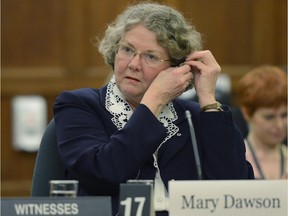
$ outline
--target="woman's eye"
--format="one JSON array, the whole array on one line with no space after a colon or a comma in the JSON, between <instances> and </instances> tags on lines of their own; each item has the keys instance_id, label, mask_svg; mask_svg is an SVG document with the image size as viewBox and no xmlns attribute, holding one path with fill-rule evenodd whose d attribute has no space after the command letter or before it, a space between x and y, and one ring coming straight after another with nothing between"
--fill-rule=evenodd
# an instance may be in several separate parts
<instances>
[{"instance_id":1,"label":"woman's eye","mask_svg":"<svg viewBox=\"0 0 288 216\"><path fill-rule=\"evenodd\" d=\"M145 59L151 62L156 62L160 59L157 57L158 56L149 53L145 54Z\"/></svg>"},{"instance_id":2,"label":"woman's eye","mask_svg":"<svg viewBox=\"0 0 288 216\"><path fill-rule=\"evenodd\" d=\"M281 115L282 118L287 118L287 112L286 112L282 114Z\"/></svg>"},{"instance_id":3,"label":"woman's eye","mask_svg":"<svg viewBox=\"0 0 288 216\"><path fill-rule=\"evenodd\" d=\"M266 115L263 117L267 120L272 120L276 117L273 115Z\"/></svg>"},{"instance_id":4,"label":"woman's eye","mask_svg":"<svg viewBox=\"0 0 288 216\"><path fill-rule=\"evenodd\" d=\"M121 51L122 49L122 52L129 54L136 52L131 48L127 46L122 46Z\"/></svg>"}]
</instances>

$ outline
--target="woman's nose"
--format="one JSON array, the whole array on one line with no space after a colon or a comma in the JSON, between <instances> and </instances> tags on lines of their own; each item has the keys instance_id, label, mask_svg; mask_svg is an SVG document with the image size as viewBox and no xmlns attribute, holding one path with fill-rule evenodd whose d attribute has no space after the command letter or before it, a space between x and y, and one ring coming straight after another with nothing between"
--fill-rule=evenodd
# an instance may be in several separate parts
<instances>
[{"instance_id":1,"label":"woman's nose","mask_svg":"<svg viewBox=\"0 0 288 216\"><path fill-rule=\"evenodd\" d=\"M137 70L141 69L142 62L141 59L141 53L137 52L136 52L132 58L129 63L129 68L133 70Z\"/></svg>"}]
</instances>

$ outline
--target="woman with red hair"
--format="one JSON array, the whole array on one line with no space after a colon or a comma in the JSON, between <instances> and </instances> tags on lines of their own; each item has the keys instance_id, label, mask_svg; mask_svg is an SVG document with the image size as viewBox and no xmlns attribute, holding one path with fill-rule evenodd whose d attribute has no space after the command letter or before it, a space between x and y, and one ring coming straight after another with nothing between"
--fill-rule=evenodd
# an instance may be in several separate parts
<instances>
[{"instance_id":1,"label":"woman with red hair","mask_svg":"<svg viewBox=\"0 0 288 216\"><path fill-rule=\"evenodd\" d=\"M254 169L255 178L262 179L274 179L287 178L287 146L283 143L287 135L287 74L280 68L275 66L265 65L256 68L247 73L239 82L237 87L237 99L244 117L248 124L249 130L248 135L245 140L247 150L246 155L247 160L250 161Z\"/></svg>"}]
</instances>

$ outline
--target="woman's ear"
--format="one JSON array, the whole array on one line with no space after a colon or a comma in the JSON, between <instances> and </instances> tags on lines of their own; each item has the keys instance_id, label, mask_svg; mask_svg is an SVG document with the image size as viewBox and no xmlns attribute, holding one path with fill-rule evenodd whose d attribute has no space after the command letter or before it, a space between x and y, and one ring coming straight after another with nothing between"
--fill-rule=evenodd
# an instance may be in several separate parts
<instances>
[{"instance_id":1,"label":"woman's ear","mask_svg":"<svg viewBox=\"0 0 288 216\"><path fill-rule=\"evenodd\" d=\"M247 108L243 106L241 106L240 109L244 119L246 119L244 120L248 122L250 120L250 116L251 117L249 112Z\"/></svg>"}]
</instances>

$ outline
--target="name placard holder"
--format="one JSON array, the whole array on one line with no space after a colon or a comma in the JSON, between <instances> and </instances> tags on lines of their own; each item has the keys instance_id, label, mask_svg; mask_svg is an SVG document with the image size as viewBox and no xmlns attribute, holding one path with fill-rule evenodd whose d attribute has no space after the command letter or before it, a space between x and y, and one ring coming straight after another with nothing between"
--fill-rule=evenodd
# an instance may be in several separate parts
<instances>
[{"instance_id":1,"label":"name placard holder","mask_svg":"<svg viewBox=\"0 0 288 216\"><path fill-rule=\"evenodd\" d=\"M155 216L153 201L153 181L149 180L131 180L126 183L120 185L120 194L119 211L119 215L122 216Z\"/></svg>"},{"instance_id":2,"label":"name placard holder","mask_svg":"<svg viewBox=\"0 0 288 216\"><path fill-rule=\"evenodd\" d=\"M210 181L169 181L169 187L170 203L169 212L169 216L189 216L193 215L202 216L232 216L287 216L287 204L288 180L232 180Z\"/></svg>"},{"instance_id":3,"label":"name placard holder","mask_svg":"<svg viewBox=\"0 0 288 216\"><path fill-rule=\"evenodd\" d=\"M39 216L43 215L48 216L62 215L69 216L112 216L111 197L79 197L75 198L55 197L34 197L30 198L1 198L1 216L20 216L35 215Z\"/></svg>"}]
</instances>

